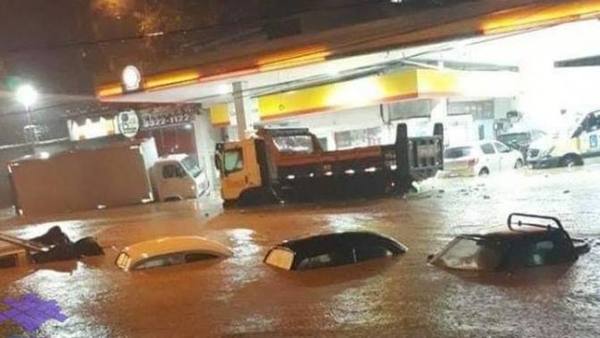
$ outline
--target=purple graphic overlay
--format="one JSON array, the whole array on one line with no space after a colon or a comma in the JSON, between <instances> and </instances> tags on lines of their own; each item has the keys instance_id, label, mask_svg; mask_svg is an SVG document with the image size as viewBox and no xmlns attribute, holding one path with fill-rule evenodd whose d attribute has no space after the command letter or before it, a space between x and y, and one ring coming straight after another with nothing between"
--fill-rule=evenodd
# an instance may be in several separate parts
<instances>
[{"instance_id":1,"label":"purple graphic overlay","mask_svg":"<svg viewBox=\"0 0 600 338\"><path fill-rule=\"evenodd\" d=\"M14 322L23 328L26 332L32 332L37 330L46 322L53 319L58 321L63 322L68 318L62 312L56 301L52 300L48 301L42 299L37 295L31 293L16 299L11 298L7 298L2 302L9 307L6 311L0 313L0 324L9 320Z\"/></svg>"}]
</instances>

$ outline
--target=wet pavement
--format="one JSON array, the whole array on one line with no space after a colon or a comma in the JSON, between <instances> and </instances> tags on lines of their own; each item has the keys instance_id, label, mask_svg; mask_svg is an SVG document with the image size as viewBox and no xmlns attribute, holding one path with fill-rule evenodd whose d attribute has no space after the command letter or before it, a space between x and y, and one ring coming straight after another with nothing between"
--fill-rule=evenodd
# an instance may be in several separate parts
<instances>
[{"instance_id":1,"label":"wet pavement","mask_svg":"<svg viewBox=\"0 0 600 338\"><path fill-rule=\"evenodd\" d=\"M587 237L600 242L600 166L590 166L578 169L511 173L485 178L448 179L428 183L422 193L406 197L317 204L283 205L221 211L218 205L209 201L170 203L92 212L45 220L4 219L1 226L6 233L26 237L38 236L56 223L71 237L96 236L105 249L107 256L90 258L74 263L53 263L33 267L0 270L0 299L34 293L47 300L55 300L68 318L63 322L50 320L30 336L69 337L313 336L468 337L494 336L507 337L600 337L600 246L596 243L591 251L570 266L535 269L509 274L500 273L484 275L450 273L427 265L426 256L440 248L457 233L476 232L505 223L507 214L514 211L557 215L574 237ZM276 270L263 264L262 259L269 247L285 239L322 232L360 229L373 230L393 237L409 247L409 252L398 258L367 262L356 265L294 273ZM118 249L137 241L171 234L195 234L219 241L233 248L234 257L220 261L206 262L128 273L118 270L113 264ZM20 327L5 321L0 327L0 336L27 335Z\"/></svg>"}]
</instances>

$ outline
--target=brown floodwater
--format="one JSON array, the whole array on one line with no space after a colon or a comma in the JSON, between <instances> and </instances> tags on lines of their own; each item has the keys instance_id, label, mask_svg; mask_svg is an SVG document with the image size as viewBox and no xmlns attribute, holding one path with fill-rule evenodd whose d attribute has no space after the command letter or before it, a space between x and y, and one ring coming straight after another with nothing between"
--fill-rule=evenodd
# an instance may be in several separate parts
<instances>
[{"instance_id":1,"label":"brown floodwater","mask_svg":"<svg viewBox=\"0 0 600 338\"><path fill-rule=\"evenodd\" d=\"M36 292L43 298L56 300L68 317L65 322L49 321L35 335L42 337L156 337L245 336L410 336L479 337L483 336L600 337L600 246L596 246L572 265L484 275L450 273L426 264L426 258L457 234L478 232L504 223L509 212L515 211L548 214L559 216L572 236L600 240L600 168L591 166L570 171L564 170L512 173L487 178L453 179L432 182L422 193L403 198L388 198L315 204L281 205L222 211L216 203L208 201L191 201L91 212L47 219L4 219L1 227L6 233L33 238L57 223L73 239L93 234L105 248L107 255L68 263L55 263L0 271L0 299ZM271 246L283 240L321 232L360 229L378 231L397 239L410 249L404 256L353 265L298 273L277 270L261 263L263 256ZM234 256L228 259L129 273L118 270L113 263L119 249L137 241L173 234L195 234L219 241L233 248ZM25 334L22 329L5 321L0 327L0 336Z\"/></svg>"}]
</instances>

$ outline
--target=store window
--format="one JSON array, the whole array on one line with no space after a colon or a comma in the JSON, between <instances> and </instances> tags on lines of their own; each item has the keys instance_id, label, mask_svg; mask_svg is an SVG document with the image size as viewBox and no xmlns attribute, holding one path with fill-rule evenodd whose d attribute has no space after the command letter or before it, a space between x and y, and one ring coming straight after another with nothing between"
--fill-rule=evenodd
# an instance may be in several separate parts
<instances>
[{"instance_id":1,"label":"store window","mask_svg":"<svg viewBox=\"0 0 600 338\"><path fill-rule=\"evenodd\" d=\"M388 105L390 117L390 120L405 120L405 119L429 117L433 108L433 104L432 100L428 99L422 99L416 100L404 101L392 103Z\"/></svg>"},{"instance_id":2,"label":"store window","mask_svg":"<svg viewBox=\"0 0 600 338\"><path fill-rule=\"evenodd\" d=\"M493 100L487 100L483 101L476 101L454 102L448 102L448 116L457 115L471 115L474 120L479 120L494 119L494 104Z\"/></svg>"}]
</instances>

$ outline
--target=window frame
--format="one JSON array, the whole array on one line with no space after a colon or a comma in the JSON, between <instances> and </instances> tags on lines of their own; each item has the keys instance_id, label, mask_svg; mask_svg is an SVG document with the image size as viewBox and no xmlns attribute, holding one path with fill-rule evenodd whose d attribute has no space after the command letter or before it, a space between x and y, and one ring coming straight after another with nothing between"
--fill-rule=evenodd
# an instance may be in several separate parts
<instances>
[{"instance_id":1,"label":"window frame","mask_svg":"<svg viewBox=\"0 0 600 338\"><path fill-rule=\"evenodd\" d=\"M494 155L498 154L498 153L493 143L489 142L487 143L481 143L479 147L483 155ZM490 146L493 151L492 153L488 153L484 148L484 146Z\"/></svg>"},{"instance_id":2,"label":"window frame","mask_svg":"<svg viewBox=\"0 0 600 338\"><path fill-rule=\"evenodd\" d=\"M184 178L189 175L187 175L187 171L178 163L167 163L162 166L161 173L163 179L173 179L177 178L179 179ZM173 170L171 176L166 175L167 169L169 170Z\"/></svg>"},{"instance_id":3,"label":"window frame","mask_svg":"<svg viewBox=\"0 0 600 338\"><path fill-rule=\"evenodd\" d=\"M504 144L500 142L496 141L494 141L493 144L495 148L497 153L502 154L509 153L511 152L511 148ZM502 149L503 147L505 151L500 150L502 146Z\"/></svg>"},{"instance_id":4,"label":"window frame","mask_svg":"<svg viewBox=\"0 0 600 338\"><path fill-rule=\"evenodd\" d=\"M219 258L218 255L200 251L180 251L158 255L153 256L142 259L136 262L130 268L130 270L145 270L157 268L181 265L192 263ZM163 264L155 266L140 268L141 265L145 264L150 261L157 260L161 260L172 256L172 257L180 259L178 263L168 264ZM203 255L212 256L204 259L194 260L188 260L187 257L188 255L199 254Z\"/></svg>"},{"instance_id":5,"label":"window frame","mask_svg":"<svg viewBox=\"0 0 600 338\"><path fill-rule=\"evenodd\" d=\"M243 148L241 147L235 147L237 148L227 149L223 152L223 175L228 176L234 173L239 172L244 170L244 155ZM229 169L227 167L227 155L230 153L235 153L239 154L239 155L238 159L235 164L236 164L235 168ZM242 164L240 165L242 166L237 166L238 163Z\"/></svg>"}]
</instances>

